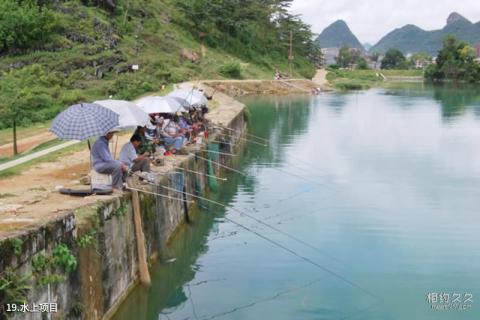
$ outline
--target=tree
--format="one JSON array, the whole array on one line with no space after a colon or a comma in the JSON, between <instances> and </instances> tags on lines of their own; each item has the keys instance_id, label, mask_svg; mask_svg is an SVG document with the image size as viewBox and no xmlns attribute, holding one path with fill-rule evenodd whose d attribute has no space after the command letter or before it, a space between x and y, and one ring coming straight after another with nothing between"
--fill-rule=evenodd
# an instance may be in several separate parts
<instances>
[{"instance_id":1,"label":"tree","mask_svg":"<svg viewBox=\"0 0 480 320\"><path fill-rule=\"evenodd\" d=\"M367 62L365 58L361 57L357 60L357 68L361 70L365 70L369 69L368 63Z\"/></svg>"},{"instance_id":2,"label":"tree","mask_svg":"<svg viewBox=\"0 0 480 320\"><path fill-rule=\"evenodd\" d=\"M53 34L53 32L56 27L57 21L53 12L48 9L44 6L37 4L37 1L31 0L18 1L14 0L0 0L0 52L21 50L43 45Z\"/></svg>"},{"instance_id":3,"label":"tree","mask_svg":"<svg viewBox=\"0 0 480 320\"><path fill-rule=\"evenodd\" d=\"M4 121L9 122L13 130L13 151L14 155L18 154L16 129L18 125L23 122L30 120L35 120L35 112L39 109L52 106L53 100L40 89L40 87L45 88L60 84L57 76L53 73L46 73L44 69L38 65L31 65L19 70L11 70L2 74L0 78L0 96L3 98L0 101L0 118Z\"/></svg>"},{"instance_id":4,"label":"tree","mask_svg":"<svg viewBox=\"0 0 480 320\"><path fill-rule=\"evenodd\" d=\"M200 37L207 46L218 47L247 59L259 60L262 56L271 57L281 56L286 58L289 54L290 34L293 33L293 50L294 56L309 60L313 64L321 61L321 51L313 40L313 34L309 25L305 24L299 17L290 13L291 0L244 0L240 2L236 0L183 0L178 3L178 7L183 15L176 18L176 22L180 24L195 36Z\"/></svg>"},{"instance_id":5,"label":"tree","mask_svg":"<svg viewBox=\"0 0 480 320\"><path fill-rule=\"evenodd\" d=\"M381 68L384 69L406 69L407 67L406 59L402 52L400 50L396 49L389 49L386 53L381 63Z\"/></svg>"},{"instance_id":6,"label":"tree","mask_svg":"<svg viewBox=\"0 0 480 320\"><path fill-rule=\"evenodd\" d=\"M339 53L337 57L336 56L336 61L339 66L345 68L352 67L353 65L358 63L361 57L360 58L360 53L358 49L347 47L349 46L343 46L339 51Z\"/></svg>"},{"instance_id":7,"label":"tree","mask_svg":"<svg viewBox=\"0 0 480 320\"><path fill-rule=\"evenodd\" d=\"M425 67L429 65L432 61L432 57L427 53L415 53L409 58L408 63L408 65L412 68L420 69Z\"/></svg>"},{"instance_id":8,"label":"tree","mask_svg":"<svg viewBox=\"0 0 480 320\"><path fill-rule=\"evenodd\" d=\"M463 81L476 82L480 81L480 64L475 61L475 50L465 42L459 41L454 36L448 36L444 39L442 47L438 53L435 65L429 66L425 73L425 77L431 80L438 80L449 79L459 81Z\"/></svg>"}]
</instances>

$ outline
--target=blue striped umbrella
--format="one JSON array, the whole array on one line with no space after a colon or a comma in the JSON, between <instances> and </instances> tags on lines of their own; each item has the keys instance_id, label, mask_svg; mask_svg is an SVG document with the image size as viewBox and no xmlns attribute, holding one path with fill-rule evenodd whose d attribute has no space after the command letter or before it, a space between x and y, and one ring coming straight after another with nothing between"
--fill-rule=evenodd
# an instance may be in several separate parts
<instances>
[{"instance_id":1,"label":"blue striped umbrella","mask_svg":"<svg viewBox=\"0 0 480 320\"><path fill-rule=\"evenodd\" d=\"M104 135L119 125L119 115L111 110L94 103L82 103L71 106L56 116L51 126L50 130L61 139L66 140L79 140L84 141L91 137L98 137Z\"/></svg>"}]
</instances>

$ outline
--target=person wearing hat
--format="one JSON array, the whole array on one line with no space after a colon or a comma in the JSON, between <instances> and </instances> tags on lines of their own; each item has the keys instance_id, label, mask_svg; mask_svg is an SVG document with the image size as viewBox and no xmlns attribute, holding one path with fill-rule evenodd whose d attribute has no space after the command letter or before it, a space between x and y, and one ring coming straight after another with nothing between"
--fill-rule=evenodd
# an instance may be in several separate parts
<instances>
[{"instance_id":1,"label":"person wearing hat","mask_svg":"<svg viewBox=\"0 0 480 320\"><path fill-rule=\"evenodd\" d=\"M112 188L115 190L122 190L123 186L124 178L124 172L128 172L128 167L121 162L114 160L111 154L109 147L109 142L113 136L119 130L112 130L100 138L99 137L92 147L91 152L92 164L95 171L102 174L107 174L112 175Z\"/></svg>"}]
</instances>

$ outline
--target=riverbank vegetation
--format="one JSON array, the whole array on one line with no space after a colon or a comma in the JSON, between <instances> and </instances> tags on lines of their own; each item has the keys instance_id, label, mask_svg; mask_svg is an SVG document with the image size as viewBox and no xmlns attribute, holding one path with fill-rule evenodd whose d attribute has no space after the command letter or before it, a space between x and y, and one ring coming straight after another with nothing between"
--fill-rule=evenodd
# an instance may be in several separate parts
<instances>
[{"instance_id":1,"label":"riverbank vegetation","mask_svg":"<svg viewBox=\"0 0 480 320\"><path fill-rule=\"evenodd\" d=\"M468 43L458 40L452 36L447 36L444 41L442 49L438 53L436 63L428 66L425 72L425 77L430 80L435 81L449 80L454 81L469 82L471 83L480 82L480 64L476 58L475 49L471 47Z\"/></svg>"},{"instance_id":2,"label":"riverbank vegetation","mask_svg":"<svg viewBox=\"0 0 480 320\"><path fill-rule=\"evenodd\" d=\"M193 79L251 78L273 78L274 71L278 69L283 73L288 73L290 69L288 60L290 33L293 39L292 46L293 50L292 75L296 77L312 77L320 54L319 50L313 43L310 27L288 12L291 0L245 1L240 7L237 1L158 0L120 1L29 1L1 0L0 8L0 129L18 125L27 126L50 119L65 107L81 101L91 101L111 97L117 99L132 99L148 92L155 92L165 85Z\"/></svg>"},{"instance_id":3,"label":"riverbank vegetation","mask_svg":"<svg viewBox=\"0 0 480 320\"><path fill-rule=\"evenodd\" d=\"M340 69L330 68L328 70L327 79L335 88L343 90L364 90L376 86L381 86L389 77L396 78L403 78L422 77L423 73L423 70L412 69L406 70L360 70Z\"/></svg>"}]
</instances>

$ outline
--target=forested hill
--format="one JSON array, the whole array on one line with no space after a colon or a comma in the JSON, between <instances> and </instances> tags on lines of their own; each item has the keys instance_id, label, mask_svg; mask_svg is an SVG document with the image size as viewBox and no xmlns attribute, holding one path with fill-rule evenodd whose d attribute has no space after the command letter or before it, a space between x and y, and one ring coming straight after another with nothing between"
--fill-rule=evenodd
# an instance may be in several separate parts
<instances>
[{"instance_id":1,"label":"forested hill","mask_svg":"<svg viewBox=\"0 0 480 320\"><path fill-rule=\"evenodd\" d=\"M74 0L70 1L20 0L0 0L0 127L11 126L14 119L23 124L52 118L62 109L76 102L94 100L111 96L118 99L131 99L146 92L157 91L161 86L185 80L205 78L272 78L275 68L287 73L290 30L293 34L294 62L294 76L311 77L314 73L313 61L317 58L318 50L313 42L310 27L288 12L291 0L222 0ZM139 65L139 71L132 71L132 65Z\"/></svg>"},{"instance_id":2,"label":"forested hill","mask_svg":"<svg viewBox=\"0 0 480 320\"><path fill-rule=\"evenodd\" d=\"M348 46L352 48L356 48L363 51L364 48L357 38L351 31L347 24L342 20L337 20L322 31L315 41L323 48Z\"/></svg>"},{"instance_id":3,"label":"forested hill","mask_svg":"<svg viewBox=\"0 0 480 320\"><path fill-rule=\"evenodd\" d=\"M400 49L404 54L411 53L425 52L435 56L442 45L443 41L447 35L452 35L459 39L468 43L473 47L480 42L480 21L474 24L464 17L454 11L448 16L446 26L440 30L426 31L414 25L408 25L394 30L385 36L374 46L369 51L383 53L392 48Z\"/></svg>"}]
</instances>

